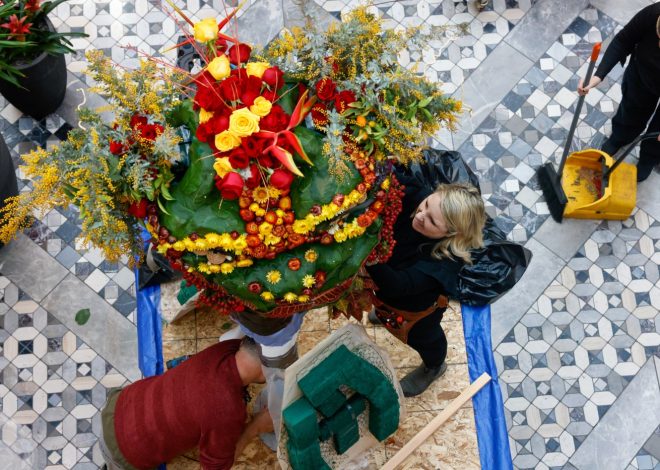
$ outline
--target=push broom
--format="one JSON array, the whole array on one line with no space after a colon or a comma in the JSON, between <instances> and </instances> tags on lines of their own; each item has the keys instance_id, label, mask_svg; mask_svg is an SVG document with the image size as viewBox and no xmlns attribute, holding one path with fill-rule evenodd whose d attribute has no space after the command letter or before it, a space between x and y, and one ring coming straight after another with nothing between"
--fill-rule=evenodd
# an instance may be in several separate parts
<instances>
[{"instance_id":1,"label":"push broom","mask_svg":"<svg viewBox=\"0 0 660 470\"><path fill-rule=\"evenodd\" d=\"M568 201L565 193L562 187L562 175L565 163L569 152L573 137L579 118L582 106L586 95L582 95L578 99L570 128L568 134L558 170L555 170L553 163L549 161L542 165L537 172L538 179L547 204L550 212L554 220L558 222L562 222L564 210ZM587 86L592 76L596 62L600 53L601 43L599 42L593 46L590 62L587 71L586 77L583 83Z\"/></svg>"}]
</instances>

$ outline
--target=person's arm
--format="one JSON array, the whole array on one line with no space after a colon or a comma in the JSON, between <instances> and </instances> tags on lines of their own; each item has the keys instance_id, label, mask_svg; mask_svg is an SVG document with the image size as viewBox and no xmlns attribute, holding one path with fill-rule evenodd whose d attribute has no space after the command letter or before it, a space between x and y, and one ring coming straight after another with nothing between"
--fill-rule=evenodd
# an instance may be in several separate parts
<instances>
[{"instance_id":1,"label":"person's arm","mask_svg":"<svg viewBox=\"0 0 660 470\"><path fill-rule=\"evenodd\" d=\"M378 264L366 267L370 276L380 290L387 292L388 298L406 298L438 287L439 282L432 277L414 268L410 268L403 270L397 270L392 268L386 264Z\"/></svg>"},{"instance_id":2,"label":"person's arm","mask_svg":"<svg viewBox=\"0 0 660 470\"><path fill-rule=\"evenodd\" d=\"M587 94L589 90L599 85L614 67L619 62L623 64L628 56L634 51L636 45L642 40L643 36L649 29L655 27L655 18L648 10L655 6L651 5L638 12L624 28L615 36L605 52L602 60L587 86L584 87L581 79L578 86L578 93L582 95Z\"/></svg>"},{"instance_id":3,"label":"person's arm","mask_svg":"<svg viewBox=\"0 0 660 470\"><path fill-rule=\"evenodd\" d=\"M274 431L273 430L273 423L268 409L264 408L256 415L253 418L248 424L237 442L234 460L238 459L246 446L251 440L260 434Z\"/></svg>"}]
</instances>

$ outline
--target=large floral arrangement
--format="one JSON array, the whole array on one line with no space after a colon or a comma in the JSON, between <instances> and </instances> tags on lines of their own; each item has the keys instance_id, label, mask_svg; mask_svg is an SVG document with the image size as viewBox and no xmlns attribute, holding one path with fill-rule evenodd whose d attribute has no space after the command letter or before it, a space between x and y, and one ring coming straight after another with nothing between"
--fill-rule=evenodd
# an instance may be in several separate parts
<instances>
[{"instance_id":1,"label":"large floral arrangement","mask_svg":"<svg viewBox=\"0 0 660 470\"><path fill-rule=\"evenodd\" d=\"M426 142L442 125L452 126L461 103L444 97L437 85L397 65L398 50L418 45L444 31L414 29L398 32L382 29L379 20L360 7L324 33L309 29L285 34L261 52L221 32L229 17L218 23L213 17L191 24L194 32L189 38L205 61L205 69L189 81L173 76L164 77L150 64L136 74L114 75L108 62L97 55L90 55L95 80L106 85L117 116L113 125L103 126L94 113L82 113L89 130L74 133L56 153L70 166L61 194L83 208L84 230L88 238L114 256L124 248L139 251L139 238L130 222L138 218L152 235L152 244L202 292L200 299L224 313L246 309L277 317L338 301L352 285L356 274L365 261L386 261L393 247L392 226L400 210L401 187L392 174L392 164L406 164L420 157ZM27 158L33 175L52 189L63 168L48 172L43 152ZM192 136L183 172L172 172L171 165L179 156L175 129L188 129ZM89 174L84 171L97 158L102 164ZM173 91L177 88L190 96L179 101ZM99 182L92 192L81 181ZM25 207L18 199L9 213Z\"/></svg>"}]
</instances>

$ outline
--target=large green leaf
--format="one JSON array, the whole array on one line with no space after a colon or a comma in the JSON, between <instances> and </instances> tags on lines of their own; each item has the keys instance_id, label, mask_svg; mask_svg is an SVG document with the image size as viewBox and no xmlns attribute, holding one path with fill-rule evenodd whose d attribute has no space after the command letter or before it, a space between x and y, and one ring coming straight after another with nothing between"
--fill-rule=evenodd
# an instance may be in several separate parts
<instances>
[{"instance_id":1,"label":"large green leaf","mask_svg":"<svg viewBox=\"0 0 660 470\"><path fill-rule=\"evenodd\" d=\"M313 167L303 164L299 165L304 173L304 178L296 178L291 187L292 206L298 219L304 218L314 204L328 204L336 194L348 194L362 180L359 172L350 164L348 173L342 180L330 174L328 160L322 156L322 134L314 130L300 126L294 130L307 154L314 163Z\"/></svg>"},{"instance_id":2,"label":"large green leaf","mask_svg":"<svg viewBox=\"0 0 660 470\"><path fill-rule=\"evenodd\" d=\"M265 290L272 292L276 297L280 298L289 291L299 295L303 288L302 281L305 275L313 275L316 271L320 270L326 273L326 281L322 288L322 292L330 289L354 275L358 270L364 260L378 243L377 233L380 227L379 220L371 226L366 234L359 238L348 240L340 244L323 245L319 244L304 245L280 255L274 260L256 260L254 264L248 268L236 269L229 275L219 274L213 276L212 280L223 286L229 293L253 304L261 311L271 310L277 305L273 302L265 302L259 295L249 291L248 285L253 282L259 282ZM278 270L283 276L277 284L270 284L266 279L266 275L273 270ZM287 263L291 258L298 258L302 262L301 267L297 272L289 269ZM310 248L315 250L318 254L317 260L312 263L305 260L304 253Z\"/></svg>"}]
</instances>

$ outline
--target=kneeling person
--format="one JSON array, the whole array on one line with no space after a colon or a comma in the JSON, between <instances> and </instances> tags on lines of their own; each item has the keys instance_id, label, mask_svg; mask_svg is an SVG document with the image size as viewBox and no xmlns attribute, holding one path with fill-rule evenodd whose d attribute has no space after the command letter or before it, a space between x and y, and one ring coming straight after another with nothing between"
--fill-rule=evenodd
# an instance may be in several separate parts
<instances>
[{"instance_id":1,"label":"kneeling person","mask_svg":"<svg viewBox=\"0 0 660 470\"><path fill-rule=\"evenodd\" d=\"M168 461L199 445L200 463L204 469L229 469L248 441L259 433L272 431L272 423L267 409L263 410L246 426L246 408L244 387L251 383L264 383L257 344L248 339L221 342L202 351L161 375L140 380L124 388L111 391L102 414L103 437L100 441L101 450L109 470L120 469L150 469Z\"/></svg>"}]
</instances>

